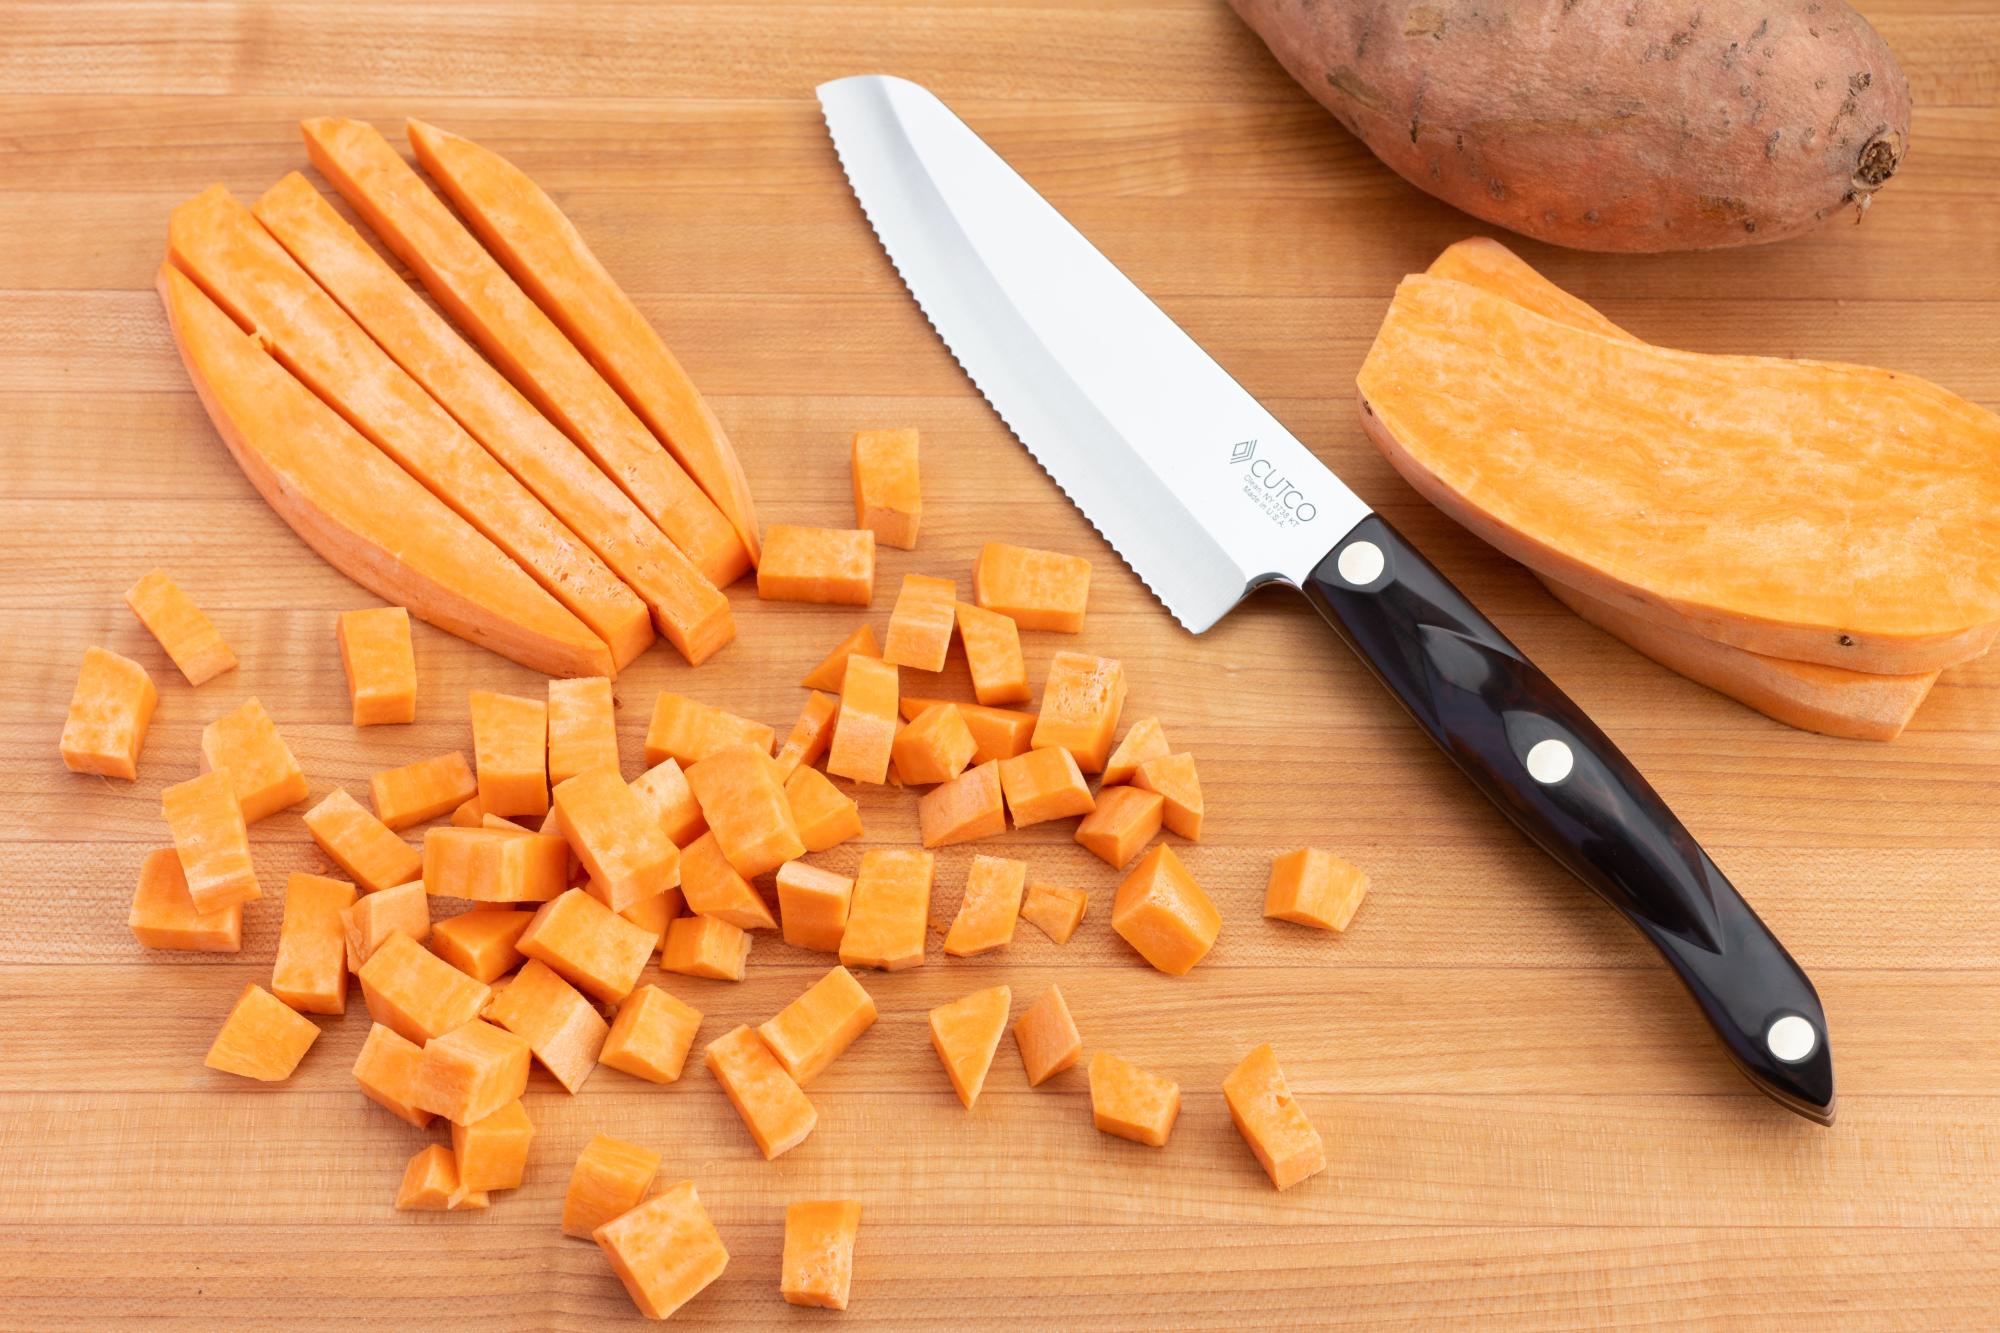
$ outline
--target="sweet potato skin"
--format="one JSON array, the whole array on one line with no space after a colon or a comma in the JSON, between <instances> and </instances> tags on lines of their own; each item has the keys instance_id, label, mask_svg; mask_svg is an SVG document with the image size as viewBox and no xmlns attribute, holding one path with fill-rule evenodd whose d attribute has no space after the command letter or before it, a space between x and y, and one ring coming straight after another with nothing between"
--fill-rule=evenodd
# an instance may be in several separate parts
<instances>
[{"instance_id":1,"label":"sweet potato skin","mask_svg":"<svg viewBox=\"0 0 2000 1333\"><path fill-rule=\"evenodd\" d=\"M1553 244L1588 250L1639 252L1706 249L1773 241L1808 230L1866 201L1899 167L1909 143L1909 85L1887 46L1865 19L1839 0L1684 0L1613 6L1537 0L1498 5L1469 0L1230 0L1290 74L1391 168L1420 188L1484 220Z\"/></svg>"}]
</instances>

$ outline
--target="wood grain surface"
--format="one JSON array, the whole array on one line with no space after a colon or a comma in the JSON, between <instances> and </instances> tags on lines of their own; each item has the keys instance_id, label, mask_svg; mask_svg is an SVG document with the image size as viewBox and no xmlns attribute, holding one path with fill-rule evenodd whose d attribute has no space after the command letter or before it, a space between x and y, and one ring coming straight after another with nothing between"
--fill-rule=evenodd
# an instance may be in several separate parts
<instances>
[{"instance_id":1,"label":"wood grain surface","mask_svg":"<svg viewBox=\"0 0 2000 1333\"><path fill-rule=\"evenodd\" d=\"M702 1190L734 1261L681 1318L693 1324L1079 1328L1395 1326L1991 1327L2000 1290L2000 662L1953 669L1897 743L1847 743L1790 731L1667 673L1578 621L1397 482L1353 422L1352 379L1396 279L1474 226L1393 178L1302 95L1222 6L1203 0L978 3L107 3L0 3L0 1327L577 1328L637 1319L596 1249L555 1230L568 1164L598 1131L648 1143ZM1085 647L1124 659L1134 717L1154 713L1201 764L1213 836L1184 854L1225 915L1212 958L1184 980L1147 970L1108 931L1110 875L1049 825L1006 839L1038 876L1090 888L1091 916L1066 948L1025 927L1008 953L867 978L884 1018L812 1091L822 1122L803 1147L767 1165L703 1071L661 1089L603 1070L573 1099L538 1072L527 1102L538 1129L527 1185L481 1214L395 1214L389 1203L419 1134L362 1100L347 1072L368 1022L357 995L286 1086L257 1087L202 1068L202 1055L236 990L268 975L284 872L319 865L295 810L253 830L266 891L235 958L145 954L123 924L139 858L162 840L159 790L194 771L201 725L253 694L270 708L320 796L386 766L468 744L468 688L539 689L534 675L420 625L420 721L361 732L349 728L332 620L371 599L308 553L238 475L189 390L149 286L173 203L218 180L248 198L303 161L299 116L424 117L506 153L548 186L675 347L736 438L767 522L848 523L847 433L868 424L922 429L927 513L921 550L883 553L874 621L906 570L966 577L979 543L998 536L1085 553L1097 569ZM1526 647L1627 749L1809 970L1826 1000L1841 1085L1841 1119L1828 1131L1781 1112L1742 1083L1657 959L1484 805L1293 596L1265 593L1199 640L1183 634L1007 436L903 293L842 182L810 92L820 79L878 69L926 81ZM1772 248L1650 258L1523 252L1635 333L1667 344L1886 363L2000 407L2000 7L1968 0L1884 0L1864 5L1906 65L1918 100L1911 158L1866 219ZM975 1111L960 1109L927 1044L928 1007L1004 979L1022 1001L1059 979L1087 1042L1179 1078L1187 1106L1169 1149L1154 1152L1093 1131L1082 1069L1029 1090L1009 1042ZM656 648L617 684L629 768L656 690L683 690L784 728L804 697L793 681L856 621L854 612L762 604L737 587L740 640L699 672ZM136 784L69 775L55 748L80 652L97 642L146 663L163 695ZM1277 1195L1231 1130L1217 1087L1242 1052L1272 1040L1330 1150L1325 1174ZM784 1202L846 1194L864 1201L854 1306L845 1317L792 1310L776 1294ZM1269 856L1311 842L1360 861L1375 887L1348 935L1329 938L1259 918ZM167 566L217 619L243 666L192 691L120 603L121 591L152 565ZM745 983L667 982L708 1014L703 1039L773 1012L827 963L760 939ZM914 840L910 798L871 792L865 846ZM972 848L942 853L935 915L949 920ZM1032 678L1064 639L1027 635ZM938 688L965 693L956 652Z\"/></svg>"}]
</instances>

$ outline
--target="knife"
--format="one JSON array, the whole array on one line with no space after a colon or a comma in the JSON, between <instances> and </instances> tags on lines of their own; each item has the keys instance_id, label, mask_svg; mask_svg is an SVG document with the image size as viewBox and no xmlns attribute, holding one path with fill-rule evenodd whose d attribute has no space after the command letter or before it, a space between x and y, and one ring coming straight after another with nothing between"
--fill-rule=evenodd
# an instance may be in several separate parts
<instances>
[{"instance_id":1,"label":"knife","mask_svg":"<svg viewBox=\"0 0 2000 1333\"><path fill-rule=\"evenodd\" d=\"M861 75L821 84L817 93L844 172L888 256L938 334L1012 432L1182 625L1199 635L1255 588L1274 582L1298 588L1443 751L1521 830L1622 914L1677 972L1741 1071L1781 1105L1824 1125L1834 1118L1834 1083L1824 1013L1810 980L1639 773L1592 721L1414 548L1333 474L935 96L902 78Z\"/></svg>"}]
</instances>

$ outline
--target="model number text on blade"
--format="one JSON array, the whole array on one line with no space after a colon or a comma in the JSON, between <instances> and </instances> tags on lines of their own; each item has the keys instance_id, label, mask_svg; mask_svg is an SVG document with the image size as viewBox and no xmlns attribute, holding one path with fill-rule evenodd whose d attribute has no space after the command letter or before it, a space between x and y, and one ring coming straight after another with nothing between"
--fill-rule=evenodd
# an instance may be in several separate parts
<instances>
[{"instance_id":1,"label":"model number text on blade","mask_svg":"<svg viewBox=\"0 0 2000 1333\"><path fill-rule=\"evenodd\" d=\"M1241 470L1241 490L1264 515L1281 528L1300 527L1313 521L1317 514L1317 507L1284 473L1280 472L1271 458L1258 456L1256 438L1235 443L1230 448L1229 462Z\"/></svg>"}]
</instances>

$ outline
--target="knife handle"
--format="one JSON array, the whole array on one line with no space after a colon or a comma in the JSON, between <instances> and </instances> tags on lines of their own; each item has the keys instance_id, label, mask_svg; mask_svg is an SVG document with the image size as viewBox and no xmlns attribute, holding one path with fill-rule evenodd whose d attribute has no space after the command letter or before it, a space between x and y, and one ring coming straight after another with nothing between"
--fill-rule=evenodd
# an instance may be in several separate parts
<instances>
[{"instance_id":1,"label":"knife handle","mask_svg":"<svg viewBox=\"0 0 2000 1333\"><path fill-rule=\"evenodd\" d=\"M1660 952L1682 980L1737 1063L1759 1088L1810 1119L1831 1122L1834 1086L1824 1013L1812 983L1642 776L1593 722L1385 520L1370 514L1321 559L1303 585L1308 598L1449 757L1534 842L1621 912Z\"/></svg>"}]
</instances>

